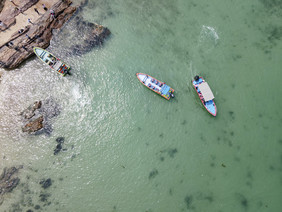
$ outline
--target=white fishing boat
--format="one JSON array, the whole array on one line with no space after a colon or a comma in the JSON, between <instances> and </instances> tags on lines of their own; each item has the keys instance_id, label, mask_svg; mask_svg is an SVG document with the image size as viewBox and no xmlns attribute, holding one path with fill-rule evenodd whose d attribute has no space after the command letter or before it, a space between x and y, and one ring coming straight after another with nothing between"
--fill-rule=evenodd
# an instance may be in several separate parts
<instances>
[{"instance_id":1,"label":"white fishing boat","mask_svg":"<svg viewBox=\"0 0 282 212\"><path fill-rule=\"evenodd\" d=\"M46 50L38 47L34 47L33 49L35 54L40 58L40 60L47 64L49 67L56 71L63 76L64 76L67 74L69 74L70 66L61 61L60 59L56 57L52 54Z\"/></svg>"}]
</instances>

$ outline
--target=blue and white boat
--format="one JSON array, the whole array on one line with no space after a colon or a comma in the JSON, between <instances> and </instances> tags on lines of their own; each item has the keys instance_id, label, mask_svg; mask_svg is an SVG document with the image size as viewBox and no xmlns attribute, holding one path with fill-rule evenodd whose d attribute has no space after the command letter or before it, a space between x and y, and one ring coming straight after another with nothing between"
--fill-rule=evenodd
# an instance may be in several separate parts
<instances>
[{"instance_id":1,"label":"blue and white boat","mask_svg":"<svg viewBox=\"0 0 282 212\"><path fill-rule=\"evenodd\" d=\"M136 73L136 75L140 82L145 86L156 93L160 95L168 100L174 97L174 89L167 85L163 82L162 82L147 74L140 73Z\"/></svg>"},{"instance_id":2,"label":"blue and white boat","mask_svg":"<svg viewBox=\"0 0 282 212\"><path fill-rule=\"evenodd\" d=\"M193 85L202 103L206 109L211 115L216 116L217 112L217 110L216 106L214 102L214 96L208 84L202 77L196 76L195 75L194 80L192 80Z\"/></svg>"}]
</instances>

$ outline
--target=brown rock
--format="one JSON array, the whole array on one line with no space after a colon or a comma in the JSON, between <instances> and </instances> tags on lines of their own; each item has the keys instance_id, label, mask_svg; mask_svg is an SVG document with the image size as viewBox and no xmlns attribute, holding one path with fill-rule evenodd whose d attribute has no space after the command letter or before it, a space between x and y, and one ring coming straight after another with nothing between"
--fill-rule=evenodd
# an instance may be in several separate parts
<instances>
[{"instance_id":1,"label":"brown rock","mask_svg":"<svg viewBox=\"0 0 282 212\"><path fill-rule=\"evenodd\" d=\"M43 128L43 115L41 115L41 116L30 122L25 125L22 129L23 132L27 132L30 133L35 132Z\"/></svg>"}]
</instances>

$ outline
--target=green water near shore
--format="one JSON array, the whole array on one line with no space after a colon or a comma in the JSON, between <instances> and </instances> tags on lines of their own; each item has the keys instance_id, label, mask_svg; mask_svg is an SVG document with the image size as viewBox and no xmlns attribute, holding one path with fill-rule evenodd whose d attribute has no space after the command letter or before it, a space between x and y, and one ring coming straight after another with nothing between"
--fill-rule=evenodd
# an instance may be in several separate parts
<instances>
[{"instance_id":1,"label":"green water near shore","mask_svg":"<svg viewBox=\"0 0 282 212\"><path fill-rule=\"evenodd\" d=\"M71 56L63 59L72 66L73 75L63 78L44 67L36 57L30 60L17 70L4 73L0 84L0 168L21 165L25 166L20 171L21 184L5 199L0 211L26 211L40 207L40 211L92 211L103 212L120 211L124 212L219 211L281 211L282 180L282 143L281 88L280 84L282 43L280 5L263 1L215 1L211 2L201 1L109 1L90 1L83 11L84 18L108 27L112 34L102 47L81 56ZM49 98L55 99L61 106L61 113L53 122L53 131L50 135L29 136L20 132L21 122L18 114L35 100ZM195 74L203 75L215 94L218 116L214 118L204 110L190 83ZM175 88L175 99L167 101L142 86L135 76L136 72L147 73ZM59 56L63 50L59 48L62 42L66 49L69 41L64 39L52 43L48 50ZM55 156L53 152L56 145L55 138L65 136L64 151ZM44 190L39 183L44 178L52 178L52 185Z\"/></svg>"}]
</instances>

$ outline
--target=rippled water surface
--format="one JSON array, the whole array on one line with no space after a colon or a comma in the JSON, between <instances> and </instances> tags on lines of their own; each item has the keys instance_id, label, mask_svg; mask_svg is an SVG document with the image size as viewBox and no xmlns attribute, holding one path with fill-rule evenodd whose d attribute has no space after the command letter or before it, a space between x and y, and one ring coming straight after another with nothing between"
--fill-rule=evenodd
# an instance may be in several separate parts
<instances>
[{"instance_id":1,"label":"rippled water surface","mask_svg":"<svg viewBox=\"0 0 282 212\"><path fill-rule=\"evenodd\" d=\"M72 66L72 76L62 77L50 70L34 57L14 71L3 72L0 84L0 168L24 165L19 171L20 184L6 196L0 211L63 211L132 212L213 211L217 212L260 211L281 211L282 179L282 152L281 75L281 40L282 36L281 7L278 1L204 1L135 0L127 1L90 0L78 15L91 22L96 22L109 28L112 33L101 48L97 48L83 55L65 54L65 50L80 36L66 39L76 26L71 20L52 42L48 50L61 57ZM19 113L35 101L51 99L60 105L60 115L51 120L52 133L33 136L21 132L22 122ZM191 79L197 74L203 76L213 90L219 115L214 118L204 110L191 84ZM175 88L175 99L167 101L142 86L135 76L137 72L147 73ZM64 137L63 151L54 156L57 137ZM45 189L41 187L40 180L51 178L52 185Z\"/></svg>"}]
</instances>

